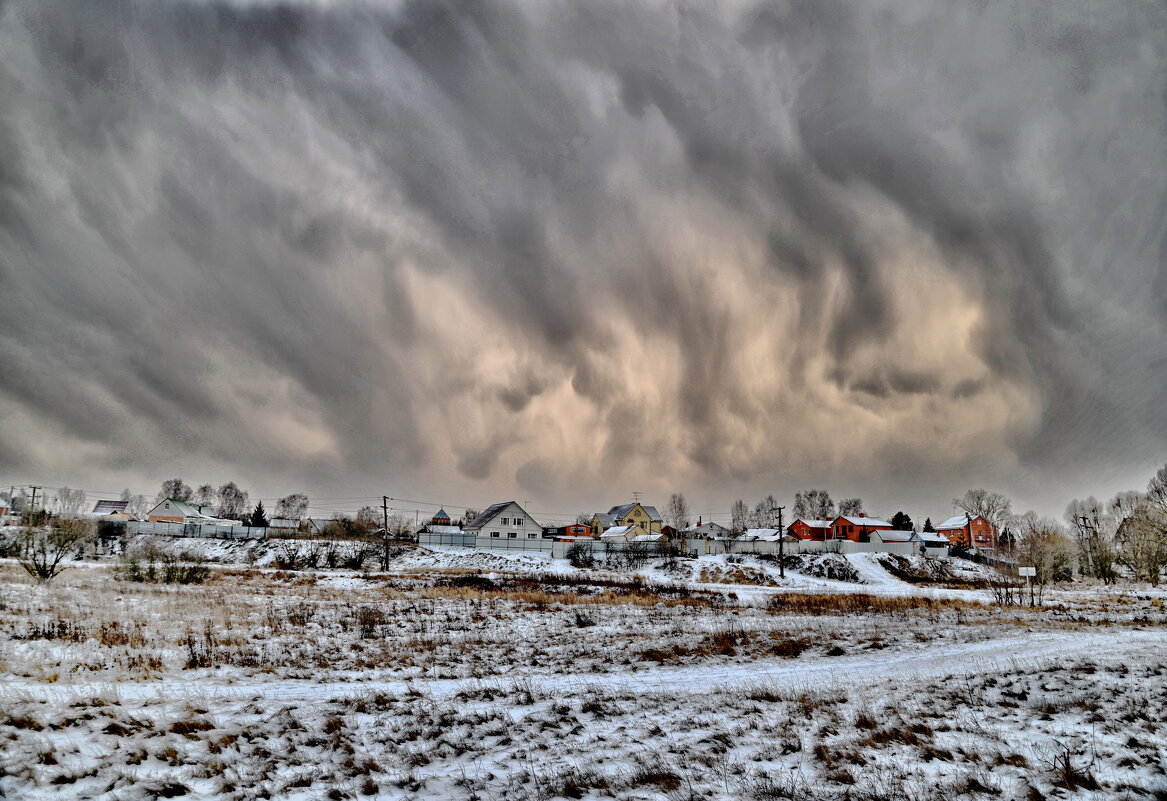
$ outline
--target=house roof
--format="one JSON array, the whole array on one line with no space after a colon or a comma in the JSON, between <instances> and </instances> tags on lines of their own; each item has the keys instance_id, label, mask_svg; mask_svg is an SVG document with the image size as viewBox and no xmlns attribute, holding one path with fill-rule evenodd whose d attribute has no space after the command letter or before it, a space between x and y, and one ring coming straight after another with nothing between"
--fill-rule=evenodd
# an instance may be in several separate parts
<instances>
[{"instance_id":1,"label":"house roof","mask_svg":"<svg viewBox=\"0 0 1167 801\"><path fill-rule=\"evenodd\" d=\"M950 530L957 530L966 528L969 519L973 520L984 519L982 515L969 515L966 519L966 515L962 514L951 517L936 527L937 531Z\"/></svg>"},{"instance_id":2,"label":"house roof","mask_svg":"<svg viewBox=\"0 0 1167 801\"><path fill-rule=\"evenodd\" d=\"M661 533L647 533L634 536L630 541L633 542L660 542L666 539L665 535Z\"/></svg>"},{"instance_id":3,"label":"house roof","mask_svg":"<svg viewBox=\"0 0 1167 801\"><path fill-rule=\"evenodd\" d=\"M433 519L450 519L450 515L445 511L443 507L438 510L438 512L433 515Z\"/></svg>"},{"instance_id":4,"label":"house roof","mask_svg":"<svg viewBox=\"0 0 1167 801\"><path fill-rule=\"evenodd\" d=\"M617 506L611 508L608 513L615 519L621 519L627 516L636 505L641 505L648 516L651 522L662 522L664 521L655 507L642 505L634 502L634 503Z\"/></svg>"},{"instance_id":5,"label":"house roof","mask_svg":"<svg viewBox=\"0 0 1167 801\"><path fill-rule=\"evenodd\" d=\"M462 528L455 525L439 525L431 524L421 527L431 533L450 534L462 533Z\"/></svg>"},{"instance_id":6,"label":"house roof","mask_svg":"<svg viewBox=\"0 0 1167 801\"><path fill-rule=\"evenodd\" d=\"M642 533L644 529L637 525L628 525L624 526L619 526L610 528L601 535L601 538L610 538L627 537L632 531L639 529Z\"/></svg>"},{"instance_id":7,"label":"house roof","mask_svg":"<svg viewBox=\"0 0 1167 801\"><path fill-rule=\"evenodd\" d=\"M488 523L502 511L513 503L526 518L534 519L521 508L516 502L512 500L491 505L480 514L469 524L463 527L463 530L467 531L480 529Z\"/></svg>"},{"instance_id":8,"label":"house roof","mask_svg":"<svg viewBox=\"0 0 1167 801\"><path fill-rule=\"evenodd\" d=\"M803 518L799 518L792 523L791 527L797 523L802 523L811 528L829 528L833 525L833 520L820 519L810 520Z\"/></svg>"},{"instance_id":9,"label":"house roof","mask_svg":"<svg viewBox=\"0 0 1167 801\"><path fill-rule=\"evenodd\" d=\"M780 537L780 533L778 529L772 528L759 528L755 529L748 529L742 534L742 540L772 541L777 541Z\"/></svg>"},{"instance_id":10,"label":"house roof","mask_svg":"<svg viewBox=\"0 0 1167 801\"><path fill-rule=\"evenodd\" d=\"M613 514L597 512L594 516L598 521L601 527L605 528L609 528L615 524L615 520Z\"/></svg>"},{"instance_id":11,"label":"house roof","mask_svg":"<svg viewBox=\"0 0 1167 801\"><path fill-rule=\"evenodd\" d=\"M859 516L839 516L834 522L841 520L845 520L854 525L863 526L871 528L892 528L892 524L888 522L879 519Z\"/></svg>"},{"instance_id":12,"label":"house roof","mask_svg":"<svg viewBox=\"0 0 1167 801\"><path fill-rule=\"evenodd\" d=\"M918 536L912 531L896 530L885 530L872 532L884 542L911 542Z\"/></svg>"},{"instance_id":13,"label":"house roof","mask_svg":"<svg viewBox=\"0 0 1167 801\"><path fill-rule=\"evenodd\" d=\"M117 513L124 513L128 505L128 501L116 500L98 500L91 514L97 515L101 515Z\"/></svg>"},{"instance_id":14,"label":"house roof","mask_svg":"<svg viewBox=\"0 0 1167 801\"><path fill-rule=\"evenodd\" d=\"M937 532L922 532L919 536L924 542L942 542L946 543L949 542L948 537Z\"/></svg>"},{"instance_id":15,"label":"house roof","mask_svg":"<svg viewBox=\"0 0 1167 801\"><path fill-rule=\"evenodd\" d=\"M151 510L151 514L155 513L163 504L167 503L171 504L173 510L177 512L186 518L193 518L207 520L216 520L213 516L205 514L195 506L186 502L180 501L172 498L168 498L158 504Z\"/></svg>"}]
</instances>

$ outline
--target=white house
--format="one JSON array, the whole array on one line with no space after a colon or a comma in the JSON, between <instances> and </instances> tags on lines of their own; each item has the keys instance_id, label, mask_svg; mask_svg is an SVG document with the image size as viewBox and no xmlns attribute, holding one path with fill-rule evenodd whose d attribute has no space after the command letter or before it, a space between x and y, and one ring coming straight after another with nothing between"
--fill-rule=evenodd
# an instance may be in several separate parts
<instances>
[{"instance_id":1,"label":"white house","mask_svg":"<svg viewBox=\"0 0 1167 801\"><path fill-rule=\"evenodd\" d=\"M158 504L148 512L147 519L151 522L168 522L188 524L198 524L239 525L240 521L234 520L219 519L202 511L201 507L188 503L168 498Z\"/></svg>"},{"instance_id":2,"label":"white house","mask_svg":"<svg viewBox=\"0 0 1167 801\"><path fill-rule=\"evenodd\" d=\"M540 539L543 534L543 528L513 500L491 505L461 530L474 534L478 537L487 537L501 539Z\"/></svg>"}]
</instances>

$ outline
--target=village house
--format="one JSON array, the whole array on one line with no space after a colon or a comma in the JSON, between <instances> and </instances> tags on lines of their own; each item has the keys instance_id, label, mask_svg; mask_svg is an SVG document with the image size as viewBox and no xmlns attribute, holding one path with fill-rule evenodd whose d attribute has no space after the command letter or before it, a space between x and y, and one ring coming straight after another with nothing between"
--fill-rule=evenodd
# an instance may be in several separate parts
<instances>
[{"instance_id":1,"label":"village house","mask_svg":"<svg viewBox=\"0 0 1167 801\"><path fill-rule=\"evenodd\" d=\"M643 506L640 502L613 507L606 513L596 513L590 522L593 532L598 531L603 532L615 526L639 525L648 533L662 533L663 520L656 508L652 506Z\"/></svg>"},{"instance_id":2,"label":"village house","mask_svg":"<svg viewBox=\"0 0 1167 801\"><path fill-rule=\"evenodd\" d=\"M937 533L945 535L953 546L958 548L991 550L997 548L998 540L996 529L986 518L981 515L960 514L952 517L935 527Z\"/></svg>"},{"instance_id":3,"label":"village house","mask_svg":"<svg viewBox=\"0 0 1167 801\"><path fill-rule=\"evenodd\" d=\"M696 539L727 539L732 533L730 529L711 521L703 523L700 522L696 525L686 529L684 533L687 538Z\"/></svg>"},{"instance_id":4,"label":"village house","mask_svg":"<svg viewBox=\"0 0 1167 801\"><path fill-rule=\"evenodd\" d=\"M147 521L154 522L218 525L239 525L241 521L221 519L204 512L202 507L169 498L158 504L147 513Z\"/></svg>"},{"instance_id":5,"label":"village house","mask_svg":"<svg viewBox=\"0 0 1167 801\"><path fill-rule=\"evenodd\" d=\"M894 530L894 526L890 523L879 519L862 516L839 516L831 523L832 539L846 539L856 542L869 542L871 534L877 531L889 531Z\"/></svg>"},{"instance_id":6,"label":"village house","mask_svg":"<svg viewBox=\"0 0 1167 801\"><path fill-rule=\"evenodd\" d=\"M801 540L824 541L830 538L832 527L832 521L819 518L812 520L798 518L786 528L789 533Z\"/></svg>"},{"instance_id":7,"label":"village house","mask_svg":"<svg viewBox=\"0 0 1167 801\"><path fill-rule=\"evenodd\" d=\"M474 534L479 537L488 537L502 539L540 539L543 535L543 528L514 501L495 503L486 509L476 518L463 528L464 532Z\"/></svg>"}]
</instances>

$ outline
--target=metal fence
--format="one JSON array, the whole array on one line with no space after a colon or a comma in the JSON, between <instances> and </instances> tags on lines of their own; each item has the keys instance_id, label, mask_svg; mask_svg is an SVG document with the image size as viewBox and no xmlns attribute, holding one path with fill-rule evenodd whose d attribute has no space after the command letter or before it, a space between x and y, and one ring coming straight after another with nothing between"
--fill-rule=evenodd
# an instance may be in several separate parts
<instances>
[{"instance_id":1,"label":"metal fence","mask_svg":"<svg viewBox=\"0 0 1167 801\"><path fill-rule=\"evenodd\" d=\"M265 527L190 524L163 522L146 522L130 521L125 523L127 534L146 534L163 536L195 538L199 537L238 540L261 540L266 538L267 532Z\"/></svg>"},{"instance_id":2,"label":"metal fence","mask_svg":"<svg viewBox=\"0 0 1167 801\"><path fill-rule=\"evenodd\" d=\"M423 531L418 533L418 545L430 546L475 547L476 534L472 532L433 532Z\"/></svg>"}]
</instances>

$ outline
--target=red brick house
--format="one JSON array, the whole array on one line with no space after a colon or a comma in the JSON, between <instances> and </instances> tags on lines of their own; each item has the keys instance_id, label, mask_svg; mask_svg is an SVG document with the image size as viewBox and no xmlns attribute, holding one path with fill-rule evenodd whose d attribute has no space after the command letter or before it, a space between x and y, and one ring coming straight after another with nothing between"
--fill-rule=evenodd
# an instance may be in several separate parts
<instances>
[{"instance_id":1,"label":"red brick house","mask_svg":"<svg viewBox=\"0 0 1167 801\"><path fill-rule=\"evenodd\" d=\"M997 549L998 537L995 527L985 518L981 515L960 514L952 517L936 527L936 532L947 536L953 547L969 549L975 548L989 550Z\"/></svg>"}]
</instances>

